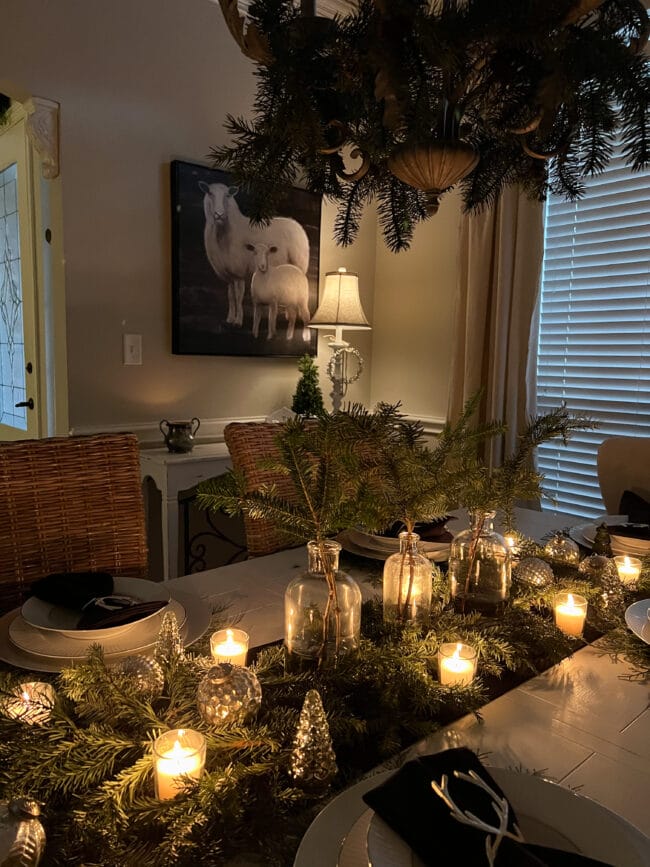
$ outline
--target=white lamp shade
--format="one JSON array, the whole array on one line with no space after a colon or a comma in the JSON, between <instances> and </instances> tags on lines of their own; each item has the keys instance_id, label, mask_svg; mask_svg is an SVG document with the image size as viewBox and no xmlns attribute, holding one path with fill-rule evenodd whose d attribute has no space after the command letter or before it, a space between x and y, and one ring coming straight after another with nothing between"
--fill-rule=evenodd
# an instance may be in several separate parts
<instances>
[{"instance_id":1,"label":"white lamp shade","mask_svg":"<svg viewBox=\"0 0 650 867\"><path fill-rule=\"evenodd\" d=\"M326 273L321 301L309 324L312 328L332 328L337 327L355 330L367 330L371 327L364 313L359 296L358 274L341 269L338 271Z\"/></svg>"}]
</instances>

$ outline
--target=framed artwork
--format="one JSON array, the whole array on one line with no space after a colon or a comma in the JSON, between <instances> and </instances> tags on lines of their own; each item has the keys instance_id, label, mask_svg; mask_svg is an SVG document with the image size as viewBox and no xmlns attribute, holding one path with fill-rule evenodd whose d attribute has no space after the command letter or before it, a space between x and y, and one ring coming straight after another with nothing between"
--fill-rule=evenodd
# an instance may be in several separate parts
<instances>
[{"instance_id":1,"label":"framed artwork","mask_svg":"<svg viewBox=\"0 0 650 867\"><path fill-rule=\"evenodd\" d=\"M171 166L172 243L172 351L176 354L244 356L296 356L316 354L317 334L307 325L318 304L318 291L321 196L293 187L289 189L276 217L266 226L252 224L249 219L245 194L233 185L227 172L183 161L172 161Z\"/></svg>"}]
</instances>

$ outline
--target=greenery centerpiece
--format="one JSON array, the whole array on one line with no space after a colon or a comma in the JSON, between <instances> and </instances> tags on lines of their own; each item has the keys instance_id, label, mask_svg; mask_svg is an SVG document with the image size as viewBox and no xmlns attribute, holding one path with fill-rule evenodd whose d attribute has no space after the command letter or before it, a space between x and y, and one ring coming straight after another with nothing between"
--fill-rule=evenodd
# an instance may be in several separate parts
<instances>
[{"instance_id":1,"label":"greenery centerpiece","mask_svg":"<svg viewBox=\"0 0 650 867\"><path fill-rule=\"evenodd\" d=\"M265 468L280 475L289 476L293 484L294 496L290 499L279 497L275 484L264 484L251 491L244 475L236 470L198 485L197 500L199 507L224 510L227 514L269 519L290 537L309 543L311 573L322 575L327 585L327 594L323 611L317 600L296 602L313 608L304 615L310 621L312 633L320 633L315 655L321 664L328 656L334 658L357 644L355 640L345 641L342 626L341 592L359 611L359 615L345 614L354 620L353 632L358 633L361 597L352 591L343 590L338 572L338 543L332 543L332 538L342 529L358 523L368 496L369 475L361 472L357 440L352 437L347 413L322 413L316 419L295 418L280 426L276 440L278 457L264 460Z\"/></svg>"}]
</instances>

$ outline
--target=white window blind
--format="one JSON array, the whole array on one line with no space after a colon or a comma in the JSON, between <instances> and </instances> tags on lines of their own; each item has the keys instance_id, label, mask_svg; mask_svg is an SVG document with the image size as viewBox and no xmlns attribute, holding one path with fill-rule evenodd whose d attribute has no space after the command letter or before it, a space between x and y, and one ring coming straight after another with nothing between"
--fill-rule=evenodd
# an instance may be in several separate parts
<instances>
[{"instance_id":1,"label":"white window blind","mask_svg":"<svg viewBox=\"0 0 650 867\"><path fill-rule=\"evenodd\" d=\"M574 434L567 447L555 440L538 448L538 469L545 476L544 488L549 496L541 505L578 516L593 517L604 512L597 475L596 460L598 446L604 438L614 435L650 436L650 171L633 172L624 164L619 147L607 170L588 181L586 196L573 203L551 196L546 204L545 237L537 363L537 404L540 414L565 402L570 410L589 415L600 424L595 431Z\"/></svg>"}]
</instances>

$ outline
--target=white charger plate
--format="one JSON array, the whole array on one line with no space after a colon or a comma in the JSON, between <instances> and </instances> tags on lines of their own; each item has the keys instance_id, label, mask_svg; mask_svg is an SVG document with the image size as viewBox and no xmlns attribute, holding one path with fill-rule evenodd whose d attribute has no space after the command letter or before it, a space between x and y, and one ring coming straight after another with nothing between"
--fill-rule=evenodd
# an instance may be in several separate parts
<instances>
[{"instance_id":1,"label":"white charger plate","mask_svg":"<svg viewBox=\"0 0 650 867\"><path fill-rule=\"evenodd\" d=\"M534 822L528 829L530 842L555 846L562 837L584 855L621 867L647 867L650 862L650 840L631 824L594 801L540 777L497 768L489 768L490 773L506 793L517 814ZM395 771L386 771L363 780L333 799L318 815L304 836L294 860L294 867L376 867L415 867L411 850L407 847L411 861L389 862L384 853L374 853L374 862L369 853L370 840L354 861L349 860L345 842L357 821L367 809L361 796L388 778ZM440 848L440 867L447 863L447 854ZM369 836L375 823L373 815L368 831ZM540 834L541 839L534 838L531 833Z\"/></svg>"},{"instance_id":2,"label":"white charger plate","mask_svg":"<svg viewBox=\"0 0 650 867\"><path fill-rule=\"evenodd\" d=\"M19 614L9 625L9 639L20 649L34 655L55 659L68 659L83 658L92 644L100 644L106 654L129 652L136 652L154 643L157 637L164 614L168 611L173 611L181 629L186 620L186 612L181 603L176 600L172 600L153 617L147 617L145 621L137 621L134 630L107 635L103 629L99 637L89 637L81 641L79 637L70 638L67 634L41 630L33 627Z\"/></svg>"},{"instance_id":3,"label":"white charger plate","mask_svg":"<svg viewBox=\"0 0 650 867\"><path fill-rule=\"evenodd\" d=\"M75 628L80 616L77 611L36 598L31 596L22 606L21 613L24 620L32 626L49 633L61 634L74 639L104 638L108 635L115 636L129 631L151 617L155 617L159 612L148 614L130 623L99 629L81 629ZM123 576L114 576L114 586L112 595L121 595L130 596L137 602L170 601L170 592L163 583Z\"/></svg>"},{"instance_id":4,"label":"white charger plate","mask_svg":"<svg viewBox=\"0 0 650 867\"><path fill-rule=\"evenodd\" d=\"M76 663L79 659L66 659L38 656L20 649L11 642L9 634L10 623L20 614L21 609L17 608L0 617L0 660L19 668L34 671L55 673ZM186 612L186 623L180 631L184 646L188 647L202 637L209 627L212 617L211 605L201 597L174 589L171 596L182 605ZM135 652L131 648L128 652L108 654L107 659L116 661ZM137 652L144 655L151 654L156 642L152 642L147 648L140 648Z\"/></svg>"},{"instance_id":5,"label":"white charger plate","mask_svg":"<svg viewBox=\"0 0 650 867\"><path fill-rule=\"evenodd\" d=\"M625 620L626 624L634 634L647 644L650 644L650 620L647 613L650 609L650 599L646 599L635 602L628 607L625 613Z\"/></svg>"}]
</instances>

